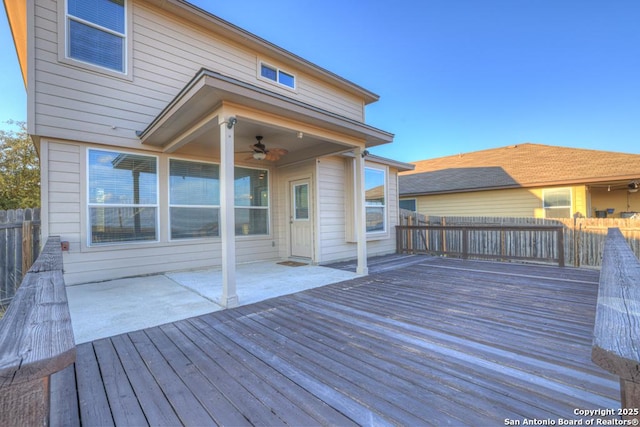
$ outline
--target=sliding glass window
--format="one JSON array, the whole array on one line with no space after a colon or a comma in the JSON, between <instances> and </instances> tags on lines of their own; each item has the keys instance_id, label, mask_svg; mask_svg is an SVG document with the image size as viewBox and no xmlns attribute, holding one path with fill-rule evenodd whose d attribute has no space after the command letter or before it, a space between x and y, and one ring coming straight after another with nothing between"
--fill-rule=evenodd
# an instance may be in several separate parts
<instances>
[{"instance_id":1,"label":"sliding glass window","mask_svg":"<svg viewBox=\"0 0 640 427\"><path fill-rule=\"evenodd\" d=\"M235 211L236 235L269 235L269 179L267 170L235 167Z\"/></svg>"},{"instance_id":2,"label":"sliding glass window","mask_svg":"<svg viewBox=\"0 0 640 427\"><path fill-rule=\"evenodd\" d=\"M171 239L180 239L219 236L219 211L220 207L219 166L215 164L170 159L169 199L170 209L170 233Z\"/></svg>"}]
</instances>

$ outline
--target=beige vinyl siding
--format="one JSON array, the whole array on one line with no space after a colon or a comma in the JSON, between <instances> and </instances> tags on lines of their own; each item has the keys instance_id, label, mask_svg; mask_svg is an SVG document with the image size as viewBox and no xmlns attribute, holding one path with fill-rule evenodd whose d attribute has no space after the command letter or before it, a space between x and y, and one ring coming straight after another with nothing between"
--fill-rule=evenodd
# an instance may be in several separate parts
<instances>
[{"instance_id":1,"label":"beige vinyl siding","mask_svg":"<svg viewBox=\"0 0 640 427\"><path fill-rule=\"evenodd\" d=\"M144 129L178 93L202 67L248 82L356 120L363 120L363 101L331 85L310 77L302 71L285 66L281 68L296 75L297 92L293 92L258 79L258 59L270 60L259 53L225 40L220 36L182 20L177 19L143 2L130 0L129 4L133 6L132 47L132 75L127 78L119 78L58 62L59 47L58 29L64 26L59 20L58 7L64 8L64 1L36 0L35 16L35 133L41 136L84 141L123 147L138 148L140 144L135 132Z\"/></svg>"},{"instance_id":2,"label":"beige vinyl siding","mask_svg":"<svg viewBox=\"0 0 640 427\"><path fill-rule=\"evenodd\" d=\"M417 196L417 210L421 215L450 216L504 216L527 217L535 216L536 210L541 212L542 206L541 194L537 195L529 190L525 189L511 189L507 190L498 190L451 194L424 196Z\"/></svg>"},{"instance_id":3,"label":"beige vinyl siding","mask_svg":"<svg viewBox=\"0 0 640 427\"><path fill-rule=\"evenodd\" d=\"M356 256L356 245L345 242L345 229L346 225L345 214L345 188L347 181L345 174L345 158L335 156L322 158L317 162L319 211L318 215L319 245L318 263L324 263L339 260L352 258Z\"/></svg>"},{"instance_id":4,"label":"beige vinyl siding","mask_svg":"<svg viewBox=\"0 0 640 427\"><path fill-rule=\"evenodd\" d=\"M423 196L416 197L418 212L423 215L432 216L485 216L508 217L528 217L545 218L542 199L543 188L535 188L533 189L514 189L483 191L463 193ZM584 186L569 187L572 193L572 214L577 212L584 215L586 211L586 195ZM561 187L548 187L552 189Z\"/></svg>"},{"instance_id":5,"label":"beige vinyl siding","mask_svg":"<svg viewBox=\"0 0 640 427\"><path fill-rule=\"evenodd\" d=\"M56 142L50 142L42 146L48 150L48 166L47 170L49 186L48 199L48 208L49 234L61 236L61 240L69 242L76 251L79 247L80 240L81 205L80 200L80 147L76 145Z\"/></svg>"},{"instance_id":6,"label":"beige vinyl siding","mask_svg":"<svg viewBox=\"0 0 640 427\"><path fill-rule=\"evenodd\" d=\"M346 241L346 230L347 224L346 217L346 185L353 185L352 179L347 179L346 174L348 169L344 164L353 160L351 159L335 156L322 158L318 163L318 188L320 211L318 216L319 226L319 240L320 254L318 262L325 263L341 260L352 259L356 257L356 243ZM387 233L383 236L377 236L367 241L367 248L368 256L382 255L395 252L395 226L398 220L397 197L397 172L389 167L387 175L387 198L386 202L387 212Z\"/></svg>"},{"instance_id":7,"label":"beige vinyl siding","mask_svg":"<svg viewBox=\"0 0 640 427\"><path fill-rule=\"evenodd\" d=\"M221 264L220 238L168 241L168 194L166 185L168 169L162 166L168 162L168 156L159 155L160 207L160 241L156 243L135 243L87 247L86 198L83 182L86 178L86 151L90 146L80 143L66 143L49 141L41 146L48 151L48 168L49 184L48 201L49 235L60 235L62 241L70 241L70 251L64 253L65 279L68 285L146 274L151 274L171 271L217 267ZM272 177L271 235L250 237L238 236L236 240L237 263L246 263L261 260L278 259L278 248L272 244L277 228L275 218L281 216L273 205L273 188L276 180Z\"/></svg>"},{"instance_id":8,"label":"beige vinyl siding","mask_svg":"<svg viewBox=\"0 0 640 427\"><path fill-rule=\"evenodd\" d=\"M315 185L316 180L315 167L315 158L309 161L290 166L277 169L277 185L273 200L274 200L274 217L272 222L274 227L274 240L278 249L279 258L287 258L291 256L290 241L290 192L289 183L294 180L309 179L312 188L311 195L316 194ZM317 212L317 204L311 199L312 215L312 231L314 235L314 247L312 251L312 261L316 261L317 240L315 237L317 220L318 216Z\"/></svg>"}]
</instances>

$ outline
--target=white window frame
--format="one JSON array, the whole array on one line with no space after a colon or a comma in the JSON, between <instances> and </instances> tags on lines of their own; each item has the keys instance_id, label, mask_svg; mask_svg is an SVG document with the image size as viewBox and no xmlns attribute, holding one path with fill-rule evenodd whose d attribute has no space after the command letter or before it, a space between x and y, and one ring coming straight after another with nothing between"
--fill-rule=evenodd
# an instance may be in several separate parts
<instances>
[{"instance_id":1,"label":"white window frame","mask_svg":"<svg viewBox=\"0 0 640 427\"><path fill-rule=\"evenodd\" d=\"M365 196L364 206L365 208L365 217L367 208L383 208L383 230L367 231L367 236L372 236L387 235L389 219L388 218L388 180L389 172L387 167L383 167L370 165L365 165L365 187L366 185L366 170L381 171L384 175L383 185L384 187L383 191L384 197L384 205L367 204L366 195ZM365 190L366 193L366 187Z\"/></svg>"},{"instance_id":2,"label":"white window frame","mask_svg":"<svg viewBox=\"0 0 640 427\"><path fill-rule=\"evenodd\" d=\"M63 63L120 79L132 80L131 54L132 50L131 24L132 18L132 9L130 0L124 0L124 5L125 33L123 34L68 14L68 0L59 3L58 22L58 60ZM69 20L74 20L105 32L123 37L123 70L121 71L71 57L69 54L70 35L69 26Z\"/></svg>"},{"instance_id":3,"label":"white window frame","mask_svg":"<svg viewBox=\"0 0 640 427\"><path fill-rule=\"evenodd\" d=\"M258 79L278 86L284 88L288 90L297 91L297 76L293 73L289 71L284 70L265 61L258 61L257 74ZM262 75L262 67L266 67L276 72L276 79L274 80L269 78ZM281 72L293 78L293 86L290 86L281 82L280 78Z\"/></svg>"},{"instance_id":4,"label":"white window frame","mask_svg":"<svg viewBox=\"0 0 640 427\"><path fill-rule=\"evenodd\" d=\"M557 217L548 217L547 214L548 210L561 209L569 209L569 218L571 218L573 214L573 192L571 187L560 187L556 188L550 188L542 190L542 208L544 213L544 217L553 219ZM569 205L567 206L545 207L545 196L548 192L555 191L559 190L568 190L569 194Z\"/></svg>"},{"instance_id":5,"label":"white window frame","mask_svg":"<svg viewBox=\"0 0 640 427\"><path fill-rule=\"evenodd\" d=\"M92 147L86 149L86 234L86 244L88 248L112 246L146 245L160 242L160 171L159 156L123 150L115 150ZM156 163L156 204L116 204L90 203L91 188L90 183L91 176L90 175L90 155L91 151L96 151L120 154L130 154L154 158ZM91 211L91 207L106 207L110 208L117 207L155 207L155 240L138 240L96 243L92 243L92 234Z\"/></svg>"},{"instance_id":6,"label":"white window frame","mask_svg":"<svg viewBox=\"0 0 640 427\"><path fill-rule=\"evenodd\" d=\"M221 205L186 205L172 204L171 197L171 161L191 162L194 163L207 164L220 166L220 164L215 162L209 162L198 160L187 159L175 157L169 157L167 160L167 199L168 211L167 215L168 219L167 228L167 234L169 241L177 241L181 242L188 241L192 241L198 239L220 239L220 234L213 236L195 237L173 238L171 232L172 217L171 212L171 208L175 207L180 208L195 208L218 209L218 225L220 222L220 213Z\"/></svg>"},{"instance_id":7,"label":"white window frame","mask_svg":"<svg viewBox=\"0 0 640 427\"><path fill-rule=\"evenodd\" d=\"M271 177L272 173L270 169L263 167L253 167L237 165L234 165L234 187L235 185L235 169L238 168L256 170L267 170L267 187L268 191L267 206L237 206L234 199L234 216L236 209L247 209L266 210L267 213L266 220L267 233L263 234L235 234L236 238L251 238L271 236L271 232L272 228L271 223L271 208L272 186Z\"/></svg>"}]
</instances>

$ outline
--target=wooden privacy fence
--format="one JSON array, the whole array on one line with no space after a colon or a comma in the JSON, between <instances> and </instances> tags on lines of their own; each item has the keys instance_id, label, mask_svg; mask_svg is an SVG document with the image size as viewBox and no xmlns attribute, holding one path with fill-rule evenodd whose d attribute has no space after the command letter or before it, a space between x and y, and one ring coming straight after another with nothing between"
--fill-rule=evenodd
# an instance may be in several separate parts
<instances>
[{"instance_id":1,"label":"wooden privacy fence","mask_svg":"<svg viewBox=\"0 0 640 427\"><path fill-rule=\"evenodd\" d=\"M38 255L40 246L40 207L31 209L24 209L0 211L0 305L6 305L14 295L23 278L23 273L29 269Z\"/></svg>"},{"instance_id":2,"label":"wooden privacy fence","mask_svg":"<svg viewBox=\"0 0 640 427\"><path fill-rule=\"evenodd\" d=\"M628 420L640 420L640 337L638 333L640 326L640 263L627 244L619 229L611 228L606 239L600 276L592 352L592 361L602 368L620 377L621 397L621 411L617 414Z\"/></svg>"},{"instance_id":3,"label":"wooden privacy fence","mask_svg":"<svg viewBox=\"0 0 640 427\"><path fill-rule=\"evenodd\" d=\"M560 267L565 265L564 250L563 229L562 225L548 226L525 225L497 226L476 224L472 225L445 225L397 226L396 233L398 253L424 253L456 256L464 258L484 258L506 260L533 260L557 263Z\"/></svg>"},{"instance_id":4,"label":"wooden privacy fence","mask_svg":"<svg viewBox=\"0 0 640 427\"><path fill-rule=\"evenodd\" d=\"M49 379L52 374L65 368L75 361L76 351L63 276L62 256L59 237L50 237L41 254L25 276L23 281L0 323L0 426L49 426Z\"/></svg>"},{"instance_id":5,"label":"wooden privacy fence","mask_svg":"<svg viewBox=\"0 0 640 427\"><path fill-rule=\"evenodd\" d=\"M432 253L462 252L462 236L460 231L448 230L452 226L459 227L463 226L477 228L477 232L469 233L469 248L481 254L483 258L504 259L536 259L543 262L559 263L560 250L558 244L558 239L563 239L563 252L566 265L590 267L600 267L607 229L611 227L619 228L633 252L640 257L640 219L596 218L582 218L550 219L519 217L484 217L424 216L402 210L400 217L399 228L397 232L397 252L417 253L421 252ZM542 228L538 230L530 229L537 226L542 227L562 227L565 232L561 234ZM430 233L413 229L401 228L408 226L432 226ZM486 229L482 231L481 227L496 227L504 231ZM512 227L525 227L519 231L508 229ZM428 251L424 244L425 240L431 245ZM447 227L443 230L435 230L434 227Z\"/></svg>"}]
</instances>

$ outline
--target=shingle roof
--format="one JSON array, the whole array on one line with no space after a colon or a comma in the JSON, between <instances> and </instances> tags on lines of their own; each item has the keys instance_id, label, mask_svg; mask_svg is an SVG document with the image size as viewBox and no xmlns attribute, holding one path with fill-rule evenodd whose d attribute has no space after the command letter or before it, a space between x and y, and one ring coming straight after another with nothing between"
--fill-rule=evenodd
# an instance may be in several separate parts
<instances>
[{"instance_id":1,"label":"shingle roof","mask_svg":"<svg viewBox=\"0 0 640 427\"><path fill-rule=\"evenodd\" d=\"M414 162L415 167L414 171L403 173L399 178L400 195L444 193L506 188L532 187L554 185L579 184L640 179L640 154L632 154L525 143L516 145Z\"/></svg>"}]
</instances>

